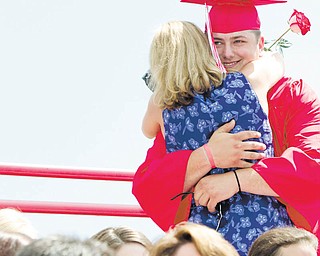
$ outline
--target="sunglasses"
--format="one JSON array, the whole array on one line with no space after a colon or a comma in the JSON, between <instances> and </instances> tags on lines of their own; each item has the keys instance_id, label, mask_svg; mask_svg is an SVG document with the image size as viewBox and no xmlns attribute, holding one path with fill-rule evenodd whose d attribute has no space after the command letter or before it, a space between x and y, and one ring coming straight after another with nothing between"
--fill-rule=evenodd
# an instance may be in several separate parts
<instances>
[{"instance_id":1,"label":"sunglasses","mask_svg":"<svg viewBox=\"0 0 320 256\"><path fill-rule=\"evenodd\" d=\"M151 82L150 84L151 78L151 73L149 69L143 76L142 78L144 81L147 87L153 92L154 90L154 84L153 86Z\"/></svg>"}]
</instances>

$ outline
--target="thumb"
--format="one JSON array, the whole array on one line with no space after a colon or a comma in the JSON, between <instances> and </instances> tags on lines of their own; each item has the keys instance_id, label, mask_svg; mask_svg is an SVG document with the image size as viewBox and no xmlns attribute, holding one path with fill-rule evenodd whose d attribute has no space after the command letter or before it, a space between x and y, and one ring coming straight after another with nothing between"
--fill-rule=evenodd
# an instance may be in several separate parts
<instances>
[{"instance_id":1,"label":"thumb","mask_svg":"<svg viewBox=\"0 0 320 256\"><path fill-rule=\"evenodd\" d=\"M226 123L220 127L214 132L216 133L228 133L234 128L235 124L235 120L233 118L232 120L227 123Z\"/></svg>"}]
</instances>

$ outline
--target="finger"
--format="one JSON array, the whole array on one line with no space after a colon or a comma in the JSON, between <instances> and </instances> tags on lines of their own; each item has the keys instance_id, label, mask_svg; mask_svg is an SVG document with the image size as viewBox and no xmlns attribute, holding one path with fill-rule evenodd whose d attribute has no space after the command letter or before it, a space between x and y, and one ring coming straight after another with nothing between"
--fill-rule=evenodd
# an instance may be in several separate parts
<instances>
[{"instance_id":1,"label":"finger","mask_svg":"<svg viewBox=\"0 0 320 256\"><path fill-rule=\"evenodd\" d=\"M199 199L199 205L206 207L208 203L210 198L209 197L207 194L202 194L200 198Z\"/></svg>"},{"instance_id":2,"label":"finger","mask_svg":"<svg viewBox=\"0 0 320 256\"><path fill-rule=\"evenodd\" d=\"M263 143L255 141L243 141L234 145L234 146L236 149L247 150L264 150L266 149L266 145Z\"/></svg>"},{"instance_id":3,"label":"finger","mask_svg":"<svg viewBox=\"0 0 320 256\"><path fill-rule=\"evenodd\" d=\"M201 199L199 198L200 199L195 200L197 199L193 200L195 201L195 205L197 206L201 205L199 201Z\"/></svg>"},{"instance_id":4,"label":"finger","mask_svg":"<svg viewBox=\"0 0 320 256\"><path fill-rule=\"evenodd\" d=\"M241 149L246 150L264 150L266 149L266 145L264 143L253 141L243 141L241 144Z\"/></svg>"},{"instance_id":5,"label":"finger","mask_svg":"<svg viewBox=\"0 0 320 256\"><path fill-rule=\"evenodd\" d=\"M261 137L261 133L256 131L242 131L240 132L239 132L235 134L234 133L234 137L235 139L243 141L246 140L253 138L259 138Z\"/></svg>"},{"instance_id":6,"label":"finger","mask_svg":"<svg viewBox=\"0 0 320 256\"><path fill-rule=\"evenodd\" d=\"M216 133L228 133L234 128L235 124L235 120L233 118L232 120L218 128L215 132Z\"/></svg>"},{"instance_id":7,"label":"finger","mask_svg":"<svg viewBox=\"0 0 320 256\"><path fill-rule=\"evenodd\" d=\"M207 203L208 199L208 197L206 197L205 193L201 191L197 192L195 190L194 195L194 199L196 206L201 205L203 205L203 203Z\"/></svg>"},{"instance_id":8,"label":"finger","mask_svg":"<svg viewBox=\"0 0 320 256\"><path fill-rule=\"evenodd\" d=\"M195 191L197 190L195 189L193 197L194 197L194 200L197 207L199 204L199 200L202 194L202 192Z\"/></svg>"},{"instance_id":9,"label":"finger","mask_svg":"<svg viewBox=\"0 0 320 256\"><path fill-rule=\"evenodd\" d=\"M213 200L211 198L207 204L208 211L212 213L216 211L216 207L218 202L216 202Z\"/></svg>"},{"instance_id":10,"label":"finger","mask_svg":"<svg viewBox=\"0 0 320 256\"><path fill-rule=\"evenodd\" d=\"M265 154L263 153L255 152L245 151L244 150L242 159L253 160L257 160L261 159L265 157Z\"/></svg>"}]
</instances>

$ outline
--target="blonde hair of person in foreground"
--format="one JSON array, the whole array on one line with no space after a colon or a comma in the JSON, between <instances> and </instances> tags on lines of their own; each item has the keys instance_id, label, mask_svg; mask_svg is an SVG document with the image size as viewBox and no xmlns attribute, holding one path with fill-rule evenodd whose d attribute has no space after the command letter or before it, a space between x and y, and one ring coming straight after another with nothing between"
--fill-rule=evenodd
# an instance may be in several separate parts
<instances>
[{"instance_id":1,"label":"blonde hair of person in foreground","mask_svg":"<svg viewBox=\"0 0 320 256\"><path fill-rule=\"evenodd\" d=\"M141 232L129 227L125 226L121 226L117 227L109 227L102 230L97 233L90 238L96 240L97 240L107 245L111 248L115 250L115 256L123 256L127 255L134 256L139 256L148 255L149 250L151 249L152 245L151 241Z\"/></svg>"},{"instance_id":2,"label":"blonde hair of person in foreground","mask_svg":"<svg viewBox=\"0 0 320 256\"><path fill-rule=\"evenodd\" d=\"M173 229L169 231L160 239L155 243L153 248L150 253L150 256L220 256L239 256L235 248L216 231L203 225L192 223L186 222L178 225Z\"/></svg>"},{"instance_id":3,"label":"blonde hair of person in foreground","mask_svg":"<svg viewBox=\"0 0 320 256\"><path fill-rule=\"evenodd\" d=\"M1 209L0 210L0 231L2 231L12 233L20 233L25 235L33 239L39 238L38 237L38 233L36 229L33 226L30 220L26 217L24 213L14 208L3 208Z\"/></svg>"},{"instance_id":4,"label":"blonde hair of person in foreground","mask_svg":"<svg viewBox=\"0 0 320 256\"><path fill-rule=\"evenodd\" d=\"M249 251L248 256L311 256L317 256L318 242L317 237L313 234L303 229L292 227L284 227L280 228L275 228L265 232L255 240L251 247Z\"/></svg>"}]
</instances>

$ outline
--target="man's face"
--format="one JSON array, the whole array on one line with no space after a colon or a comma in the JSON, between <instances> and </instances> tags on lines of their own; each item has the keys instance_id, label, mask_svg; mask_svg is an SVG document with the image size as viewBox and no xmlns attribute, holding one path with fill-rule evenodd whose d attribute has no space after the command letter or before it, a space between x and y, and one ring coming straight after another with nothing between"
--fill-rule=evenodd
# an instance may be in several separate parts
<instances>
[{"instance_id":1,"label":"man's face","mask_svg":"<svg viewBox=\"0 0 320 256\"><path fill-rule=\"evenodd\" d=\"M221 60L228 72L229 71L240 71L243 66L259 57L260 50L263 49L264 43L263 37L257 38L256 34L249 30L245 30L247 31L242 31L230 33L213 33L214 41Z\"/></svg>"}]
</instances>

